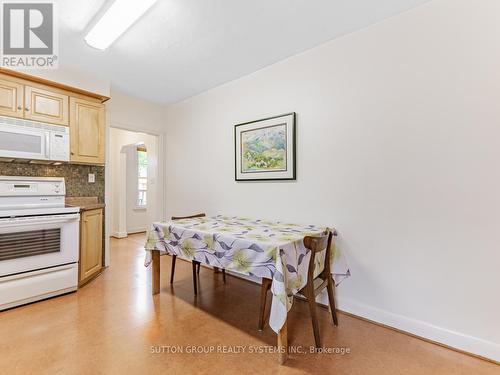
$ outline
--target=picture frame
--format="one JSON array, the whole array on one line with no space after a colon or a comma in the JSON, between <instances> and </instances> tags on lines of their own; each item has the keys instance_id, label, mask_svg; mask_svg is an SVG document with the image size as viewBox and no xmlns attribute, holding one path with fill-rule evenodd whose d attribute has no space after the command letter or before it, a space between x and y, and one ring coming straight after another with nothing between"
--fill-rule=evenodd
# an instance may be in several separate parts
<instances>
[{"instance_id":1,"label":"picture frame","mask_svg":"<svg viewBox=\"0 0 500 375\"><path fill-rule=\"evenodd\" d=\"M235 181L242 181L296 180L296 112L285 114L243 123L235 125L234 133L235 147Z\"/></svg>"}]
</instances>

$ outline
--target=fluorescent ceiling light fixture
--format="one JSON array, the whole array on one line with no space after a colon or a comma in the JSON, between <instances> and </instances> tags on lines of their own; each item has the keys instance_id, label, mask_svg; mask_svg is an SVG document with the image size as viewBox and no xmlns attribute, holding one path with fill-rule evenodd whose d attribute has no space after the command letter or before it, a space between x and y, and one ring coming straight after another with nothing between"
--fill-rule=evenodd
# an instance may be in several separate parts
<instances>
[{"instance_id":1,"label":"fluorescent ceiling light fixture","mask_svg":"<svg viewBox=\"0 0 500 375\"><path fill-rule=\"evenodd\" d=\"M92 28L86 36L85 41L91 46L98 49L103 50L107 48L118 38L152 6L158 0L115 0L111 6L106 10L102 16Z\"/></svg>"}]
</instances>

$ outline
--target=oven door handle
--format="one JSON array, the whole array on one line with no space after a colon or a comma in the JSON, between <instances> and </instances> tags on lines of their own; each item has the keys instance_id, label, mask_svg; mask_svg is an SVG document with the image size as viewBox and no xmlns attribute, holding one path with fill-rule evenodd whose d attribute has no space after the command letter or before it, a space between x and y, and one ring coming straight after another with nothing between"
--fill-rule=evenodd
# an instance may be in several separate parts
<instances>
[{"instance_id":1,"label":"oven door handle","mask_svg":"<svg viewBox=\"0 0 500 375\"><path fill-rule=\"evenodd\" d=\"M50 134L51 133L47 132L45 134L45 157L48 159L50 159Z\"/></svg>"},{"instance_id":2,"label":"oven door handle","mask_svg":"<svg viewBox=\"0 0 500 375\"><path fill-rule=\"evenodd\" d=\"M0 228L6 228L28 226L32 225L47 224L61 224L68 223L76 221L79 221L79 215L68 215L64 217L43 217L24 219L15 219L17 218L10 219L6 219L0 220Z\"/></svg>"}]
</instances>

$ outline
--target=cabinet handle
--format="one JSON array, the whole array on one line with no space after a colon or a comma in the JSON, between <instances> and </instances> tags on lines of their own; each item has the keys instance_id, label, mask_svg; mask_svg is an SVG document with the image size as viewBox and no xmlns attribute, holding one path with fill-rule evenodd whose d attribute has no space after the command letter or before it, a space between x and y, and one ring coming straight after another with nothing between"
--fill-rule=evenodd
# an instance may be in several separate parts
<instances>
[{"instance_id":1,"label":"cabinet handle","mask_svg":"<svg viewBox=\"0 0 500 375\"><path fill-rule=\"evenodd\" d=\"M25 110L29 112L30 111L29 107L26 107Z\"/></svg>"},{"instance_id":2,"label":"cabinet handle","mask_svg":"<svg viewBox=\"0 0 500 375\"><path fill-rule=\"evenodd\" d=\"M22 110L22 106L18 106L17 108L18 110Z\"/></svg>"}]
</instances>

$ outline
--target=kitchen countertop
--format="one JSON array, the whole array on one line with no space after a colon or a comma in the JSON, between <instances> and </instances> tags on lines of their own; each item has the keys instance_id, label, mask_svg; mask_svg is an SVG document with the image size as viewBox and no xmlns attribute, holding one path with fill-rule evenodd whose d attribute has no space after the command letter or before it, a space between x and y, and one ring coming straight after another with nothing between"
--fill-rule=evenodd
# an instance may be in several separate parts
<instances>
[{"instance_id":1,"label":"kitchen countertop","mask_svg":"<svg viewBox=\"0 0 500 375\"><path fill-rule=\"evenodd\" d=\"M80 211L86 211L96 209L104 208L106 204L102 203L99 203L97 197L66 197L66 198L65 202L67 207L80 207Z\"/></svg>"}]
</instances>

